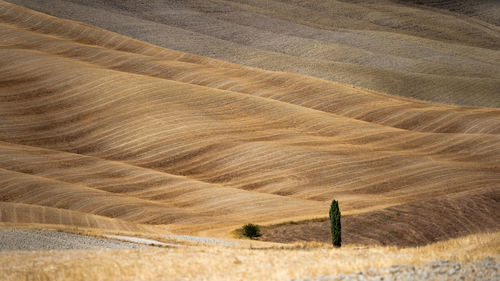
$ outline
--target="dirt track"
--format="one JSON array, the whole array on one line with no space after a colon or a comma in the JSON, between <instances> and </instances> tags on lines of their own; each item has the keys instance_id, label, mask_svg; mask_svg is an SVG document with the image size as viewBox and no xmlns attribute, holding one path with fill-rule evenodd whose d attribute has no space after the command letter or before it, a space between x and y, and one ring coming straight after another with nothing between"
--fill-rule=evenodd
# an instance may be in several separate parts
<instances>
[{"instance_id":1,"label":"dirt track","mask_svg":"<svg viewBox=\"0 0 500 281\"><path fill-rule=\"evenodd\" d=\"M435 276L437 280L450 276L447 280L464 275L480 280L481 276L488 280L495 280L493 274L498 273L499 233L492 235L476 235L417 248L397 249L393 247L373 247L368 248L346 247L335 249L328 247L313 248L263 249L215 247L211 246L160 248L108 250L26 251L13 251L6 255L0 254L0 279L13 281L29 279L35 281L65 281L72 280L77 281L100 280L115 281L198 280L216 281L229 280L252 280L281 281L294 279L305 280L380 280L371 277L384 277L384 280L416 281L425 280ZM483 259L491 256L498 260ZM450 260L459 262L443 262Z\"/></svg>"},{"instance_id":2,"label":"dirt track","mask_svg":"<svg viewBox=\"0 0 500 281\"><path fill-rule=\"evenodd\" d=\"M323 276L311 278L300 278L292 279L289 281L357 281L361 280L366 281L380 281L387 280L410 281L418 281L422 280L431 281L451 280L472 281L483 281L500 280L500 264L494 258L490 257L476 262L459 262L443 260L436 260L431 263L419 266L399 265L394 265L388 268L374 269L370 269L354 273L328 276Z\"/></svg>"},{"instance_id":3,"label":"dirt track","mask_svg":"<svg viewBox=\"0 0 500 281\"><path fill-rule=\"evenodd\" d=\"M142 248L147 247L140 244L117 241L117 240L99 238L72 234L62 232L46 231L27 229L9 229L0 228L0 251L13 250L59 250L82 249L119 249Z\"/></svg>"}]
</instances>

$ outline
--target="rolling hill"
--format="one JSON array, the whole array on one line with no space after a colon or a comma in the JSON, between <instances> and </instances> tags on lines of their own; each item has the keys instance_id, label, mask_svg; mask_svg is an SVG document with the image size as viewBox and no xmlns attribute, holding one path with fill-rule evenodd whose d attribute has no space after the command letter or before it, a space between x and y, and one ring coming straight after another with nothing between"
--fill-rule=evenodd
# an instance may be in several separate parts
<instances>
[{"instance_id":1,"label":"rolling hill","mask_svg":"<svg viewBox=\"0 0 500 281\"><path fill-rule=\"evenodd\" d=\"M83 22L164 47L259 68L307 75L396 95L450 104L486 107L500 107L500 2L488 0L419 1L401 0L353 1L325 1L321 0L307 1L259 0L245 1L209 0L170 1L156 0L152 1L26 0L8 0L15 3L55 16Z\"/></svg>"},{"instance_id":2,"label":"rolling hill","mask_svg":"<svg viewBox=\"0 0 500 281\"><path fill-rule=\"evenodd\" d=\"M496 1L492 0L452 0L444 1L422 0L397 0L402 3L419 5L445 10L479 19L498 26L500 25L500 6Z\"/></svg>"},{"instance_id":3,"label":"rolling hill","mask_svg":"<svg viewBox=\"0 0 500 281\"><path fill-rule=\"evenodd\" d=\"M0 0L0 222L12 224L29 223L86 227L104 230L151 231L227 236L230 231L248 222L267 224L326 216L331 199L338 199L351 231L344 234L350 243L389 243L408 245L408 233L415 233L419 245L472 233L499 230L500 144L500 109L444 105L391 95L303 75L259 69L160 47L85 24L53 17ZM486 69L494 70L495 54L490 41L470 41L470 45L456 47L479 51L471 56L490 54ZM482 98L482 89L496 89L496 78L479 78L473 87ZM367 222L376 222L381 232L373 233L368 226ZM447 80L437 79L435 84L450 90ZM392 232L397 240L382 237ZM392 222L407 225L403 229ZM454 228L458 223L467 226Z\"/></svg>"}]
</instances>

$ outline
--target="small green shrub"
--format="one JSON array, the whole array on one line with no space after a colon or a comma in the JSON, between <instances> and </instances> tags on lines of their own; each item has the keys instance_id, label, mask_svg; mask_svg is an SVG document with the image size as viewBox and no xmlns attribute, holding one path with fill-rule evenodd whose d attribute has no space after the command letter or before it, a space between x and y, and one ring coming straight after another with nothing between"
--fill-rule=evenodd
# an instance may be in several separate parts
<instances>
[{"instance_id":1,"label":"small green shrub","mask_svg":"<svg viewBox=\"0 0 500 281\"><path fill-rule=\"evenodd\" d=\"M259 237L261 236L260 227L260 226L253 224L250 223L243 226L242 230L243 235L250 238L254 238Z\"/></svg>"}]
</instances>

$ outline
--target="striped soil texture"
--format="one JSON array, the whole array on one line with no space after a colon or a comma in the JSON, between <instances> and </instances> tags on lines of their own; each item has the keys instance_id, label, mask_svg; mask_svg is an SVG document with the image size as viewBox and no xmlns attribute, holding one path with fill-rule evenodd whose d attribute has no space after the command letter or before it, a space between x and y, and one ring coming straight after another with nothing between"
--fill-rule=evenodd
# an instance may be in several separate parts
<instances>
[{"instance_id":1,"label":"striped soil texture","mask_svg":"<svg viewBox=\"0 0 500 281\"><path fill-rule=\"evenodd\" d=\"M326 216L332 199L338 199L346 221L348 243L366 243L405 245L413 243L422 244L466 234L498 229L498 189L500 185L500 109L444 105L381 93L304 75L258 69L211 58L163 48L84 24L53 17L0 0L0 222L50 224L125 231L147 231L227 237L232 230L248 223L268 224ZM497 87L498 51L492 49L497 41L473 39L468 44L459 46L483 62L492 77L470 76L480 82L468 90L480 91ZM439 78L439 84L448 89L449 83L463 87L458 81ZM453 43L440 43L445 50Z\"/></svg>"},{"instance_id":2,"label":"striped soil texture","mask_svg":"<svg viewBox=\"0 0 500 281\"><path fill-rule=\"evenodd\" d=\"M58 0L8 0L15 3L55 16L83 22L164 47L265 69L303 74L387 93L431 101L468 106L500 107L500 1L488 0L415 1L411 0L330 1L318 0L301 1L297 0L189 0L180 1L162 0L138 1Z\"/></svg>"}]
</instances>

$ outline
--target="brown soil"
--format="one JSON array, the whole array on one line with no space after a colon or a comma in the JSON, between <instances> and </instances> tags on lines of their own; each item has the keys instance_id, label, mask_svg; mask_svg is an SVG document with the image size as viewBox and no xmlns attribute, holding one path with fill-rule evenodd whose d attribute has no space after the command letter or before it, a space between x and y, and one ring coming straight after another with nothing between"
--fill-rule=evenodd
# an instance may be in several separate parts
<instances>
[{"instance_id":1,"label":"brown soil","mask_svg":"<svg viewBox=\"0 0 500 281\"><path fill-rule=\"evenodd\" d=\"M420 201L353 216L343 216L342 221L342 239L344 244L381 245L386 245L403 247L420 246L439 241L475 233L498 231L500 218L500 193L494 189L487 189L474 193L467 192L449 196L445 196L435 199ZM287 243L306 241L314 241L326 243L331 243L330 225L328 220L318 222L308 222L270 227L264 228L262 240Z\"/></svg>"},{"instance_id":2,"label":"brown soil","mask_svg":"<svg viewBox=\"0 0 500 281\"><path fill-rule=\"evenodd\" d=\"M430 7L447 10L456 13L462 14L468 16L477 18L495 25L500 26L500 6L496 0L450 0L446 1L424 0L396 0L395 2L410 4L429 6Z\"/></svg>"},{"instance_id":3,"label":"brown soil","mask_svg":"<svg viewBox=\"0 0 500 281\"><path fill-rule=\"evenodd\" d=\"M404 98L301 75L263 70L163 48L90 26L52 17L8 3L0 1L0 205L0 221L12 224L34 223L129 231L153 230L159 232L223 236L247 223L267 224L325 216L332 198L338 199L344 215L361 214L403 204L421 204L431 199L447 198L452 206L460 206L449 198L467 191L471 198L488 202L496 198L492 192L500 186L500 109L450 106ZM476 208L478 218L491 217L492 208ZM421 211L413 206L415 213L406 219L406 225ZM437 213L441 210L429 203L429 207Z\"/></svg>"},{"instance_id":4,"label":"brown soil","mask_svg":"<svg viewBox=\"0 0 500 281\"><path fill-rule=\"evenodd\" d=\"M304 74L397 95L451 104L490 107L500 107L498 92L500 85L500 27L456 12L413 4L409 1L395 3L391 0L365 1L299 1L259 0L207 1L203 0L173 1L156 0L146 1L30 0L8 0L18 4L59 17L80 21L164 47L260 68ZM500 1L472 1L417 1L432 5L445 2L442 7L494 19L500 14Z\"/></svg>"}]
</instances>

